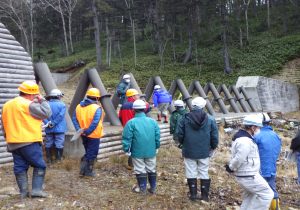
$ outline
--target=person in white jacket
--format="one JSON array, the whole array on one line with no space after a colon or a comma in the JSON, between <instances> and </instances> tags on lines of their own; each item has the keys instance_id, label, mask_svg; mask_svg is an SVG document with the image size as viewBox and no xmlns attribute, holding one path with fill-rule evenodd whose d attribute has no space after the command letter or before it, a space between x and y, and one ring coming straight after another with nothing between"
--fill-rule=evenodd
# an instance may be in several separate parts
<instances>
[{"instance_id":1,"label":"person in white jacket","mask_svg":"<svg viewBox=\"0 0 300 210\"><path fill-rule=\"evenodd\" d=\"M236 180L239 184L243 190L243 201L240 210L265 210L269 209L271 201L272 201L274 194L270 187L263 177L259 174L260 166L260 160L259 155L258 148L253 138L254 135L260 132L260 127L262 127L262 122L261 118L257 115L249 115L244 118L243 123L243 129L241 129L234 135L231 149L232 155L231 159L229 164L225 165L226 171L235 176Z\"/></svg>"}]
</instances>

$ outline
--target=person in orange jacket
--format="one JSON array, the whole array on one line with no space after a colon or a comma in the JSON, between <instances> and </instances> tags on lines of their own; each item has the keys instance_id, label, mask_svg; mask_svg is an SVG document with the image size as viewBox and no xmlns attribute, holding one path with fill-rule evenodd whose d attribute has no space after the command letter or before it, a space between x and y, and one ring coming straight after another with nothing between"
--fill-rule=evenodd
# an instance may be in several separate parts
<instances>
[{"instance_id":1,"label":"person in orange jacket","mask_svg":"<svg viewBox=\"0 0 300 210\"><path fill-rule=\"evenodd\" d=\"M14 165L14 172L21 196L21 198L29 197L28 182L28 178L27 173L29 166L33 166L32 186L31 197L47 197L47 193L43 192L42 186L43 186L46 169L46 164L43 158L42 145L42 120L51 116L51 109L48 103L39 93L39 87L34 81L25 81L17 88L20 92L18 96L10 100L4 104L2 112L2 122L5 140L6 140L8 152L12 153Z\"/></svg>"},{"instance_id":2,"label":"person in orange jacket","mask_svg":"<svg viewBox=\"0 0 300 210\"><path fill-rule=\"evenodd\" d=\"M85 149L85 155L81 158L80 171L80 175L87 176L96 176L93 170L94 164L97 158L100 143L100 139L103 135L103 124L104 113L101 106L99 105L100 95L100 91L96 88L90 88L86 94L86 98L77 105L75 112L72 118L72 120L76 130L82 129L81 138L82 136L82 142Z\"/></svg>"}]
</instances>

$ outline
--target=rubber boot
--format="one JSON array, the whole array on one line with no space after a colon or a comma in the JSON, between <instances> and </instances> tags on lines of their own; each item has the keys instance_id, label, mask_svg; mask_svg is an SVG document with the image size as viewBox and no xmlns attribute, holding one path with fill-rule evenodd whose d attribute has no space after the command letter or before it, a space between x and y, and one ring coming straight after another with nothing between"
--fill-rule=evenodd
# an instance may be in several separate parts
<instances>
[{"instance_id":1,"label":"rubber boot","mask_svg":"<svg viewBox=\"0 0 300 210\"><path fill-rule=\"evenodd\" d=\"M168 123L168 116L164 116L164 122L162 123Z\"/></svg>"},{"instance_id":2,"label":"rubber boot","mask_svg":"<svg viewBox=\"0 0 300 210\"><path fill-rule=\"evenodd\" d=\"M279 199L277 198L278 199L273 199L271 203L270 210L280 210Z\"/></svg>"},{"instance_id":3,"label":"rubber boot","mask_svg":"<svg viewBox=\"0 0 300 210\"><path fill-rule=\"evenodd\" d=\"M160 123L161 119L161 115L159 114L157 114L157 121L159 121Z\"/></svg>"},{"instance_id":4,"label":"rubber boot","mask_svg":"<svg viewBox=\"0 0 300 210\"><path fill-rule=\"evenodd\" d=\"M62 157L63 153L63 148L56 148L56 160L57 162L61 162Z\"/></svg>"},{"instance_id":5,"label":"rubber boot","mask_svg":"<svg viewBox=\"0 0 300 210\"><path fill-rule=\"evenodd\" d=\"M81 159L80 166L80 173L78 174L83 175L85 175L85 170L87 169L85 169L87 166L87 161L84 155Z\"/></svg>"},{"instance_id":6,"label":"rubber boot","mask_svg":"<svg viewBox=\"0 0 300 210\"><path fill-rule=\"evenodd\" d=\"M140 193L142 194L146 194L147 178L147 174L137 174L136 176L138 184L140 189Z\"/></svg>"},{"instance_id":7,"label":"rubber boot","mask_svg":"<svg viewBox=\"0 0 300 210\"><path fill-rule=\"evenodd\" d=\"M53 163L52 162L51 155L51 148L45 148L46 154L46 160L47 158L46 162L49 164Z\"/></svg>"},{"instance_id":8,"label":"rubber boot","mask_svg":"<svg viewBox=\"0 0 300 210\"><path fill-rule=\"evenodd\" d=\"M209 179L202 179L200 180L201 182L201 200L203 200L207 202L209 201L209 192L211 180Z\"/></svg>"},{"instance_id":9,"label":"rubber boot","mask_svg":"<svg viewBox=\"0 0 300 210\"><path fill-rule=\"evenodd\" d=\"M43 187L45 174L45 169L38 168L34 168L33 171L32 184L32 188L31 197L40 197L44 198L48 196L47 193L43 192L42 187Z\"/></svg>"},{"instance_id":10,"label":"rubber boot","mask_svg":"<svg viewBox=\"0 0 300 210\"><path fill-rule=\"evenodd\" d=\"M148 180L150 185L150 189L147 191L150 192L151 194L155 194L156 190L156 180L157 174L155 173L148 173Z\"/></svg>"},{"instance_id":11,"label":"rubber boot","mask_svg":"<svg viewBox=\"0 0 300 210\"><path fill-rule=\"evenodd\" d=\"M27 197L28 197L29 194L28 189L28 179L27 172L22 172L24 173L15 174L17 184L19 188L21 199L23 199Z\"/></svg>"},{"instance_id":12,"label":"rubber boot","mask_svg":"<svg viewBox=\"0 0 300 210\"><path fill-rule=\"evenodd\" d=\"M94 170L93 172L94 166L95 161L93 160L87 160L87 164L85 168L84 175L85 176L94 177L95 175Z\"/></svg>"},{"instance_id":13,"label":"rubber boot","mask_svg":"<svg viewBox=\"0 0 300 210\"><path fill-rule=\"evenodd\" d=\"M197 179L195 178L191 178L193 179L187 179L188 184L190 192L190 197L188 198L192 201L195 201L197 198Z\"/></svg>"}]
</instances>

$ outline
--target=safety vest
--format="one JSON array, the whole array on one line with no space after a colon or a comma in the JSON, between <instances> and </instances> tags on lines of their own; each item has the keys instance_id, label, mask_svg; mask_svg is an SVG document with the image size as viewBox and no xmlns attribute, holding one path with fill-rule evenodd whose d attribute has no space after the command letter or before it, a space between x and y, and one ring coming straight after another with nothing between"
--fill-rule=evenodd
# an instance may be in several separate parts
<instances>
[{"instance_id":1,"label":"safety vest","mask_svg":"<svg viewBox=\"0 0 300 210\"><path fill-rule=\"evenodd\" d=\"M83 107L79 104L76 108L76 117L81 129L88 129L92 122L97 109L102 107L96 104L91 104L87 106ZM102 125L104 114L103 110L100 111L102 111L100 120L97 126L93 132L89 135L86 137L93 138L101 138L103 135L103 123Z\"/></svg>"},{"instance_id":2,"label":"safety vest","mask_svg":"<svg viewBox=\"0 0 300 210\"><path fill-rule=\"evenodd\" d=\"M42 140L42 130L41 126L42 120L34 118L30 113L29 108L31 101L19 96L5 103L3 107L2 115L2 119L5 133L6 137L5 138L7 143L20 143L41 142Z\"/></svg>"}]
</instances>

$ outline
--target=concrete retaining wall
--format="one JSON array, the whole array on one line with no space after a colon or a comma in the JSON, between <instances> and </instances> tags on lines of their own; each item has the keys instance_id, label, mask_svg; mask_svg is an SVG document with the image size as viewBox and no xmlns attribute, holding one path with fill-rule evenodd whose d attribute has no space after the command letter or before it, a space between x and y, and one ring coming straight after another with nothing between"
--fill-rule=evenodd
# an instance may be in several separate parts
<instances>
[{"instance_id":1,"label":"concrete retaining wall","mask_svg":"<svg viewBox=\"0 0 300 210\"><path fill-rule=\"evenodd\" d=\"M236 86L238 88L242 86L246 89L248 95L252 98L254 103L257 110L270 111L290 112L299 110L299 95L298 88L296 85L278 80L259 76L248 76L244 77L239 77Z\"/></svg>"}]
</instances>

